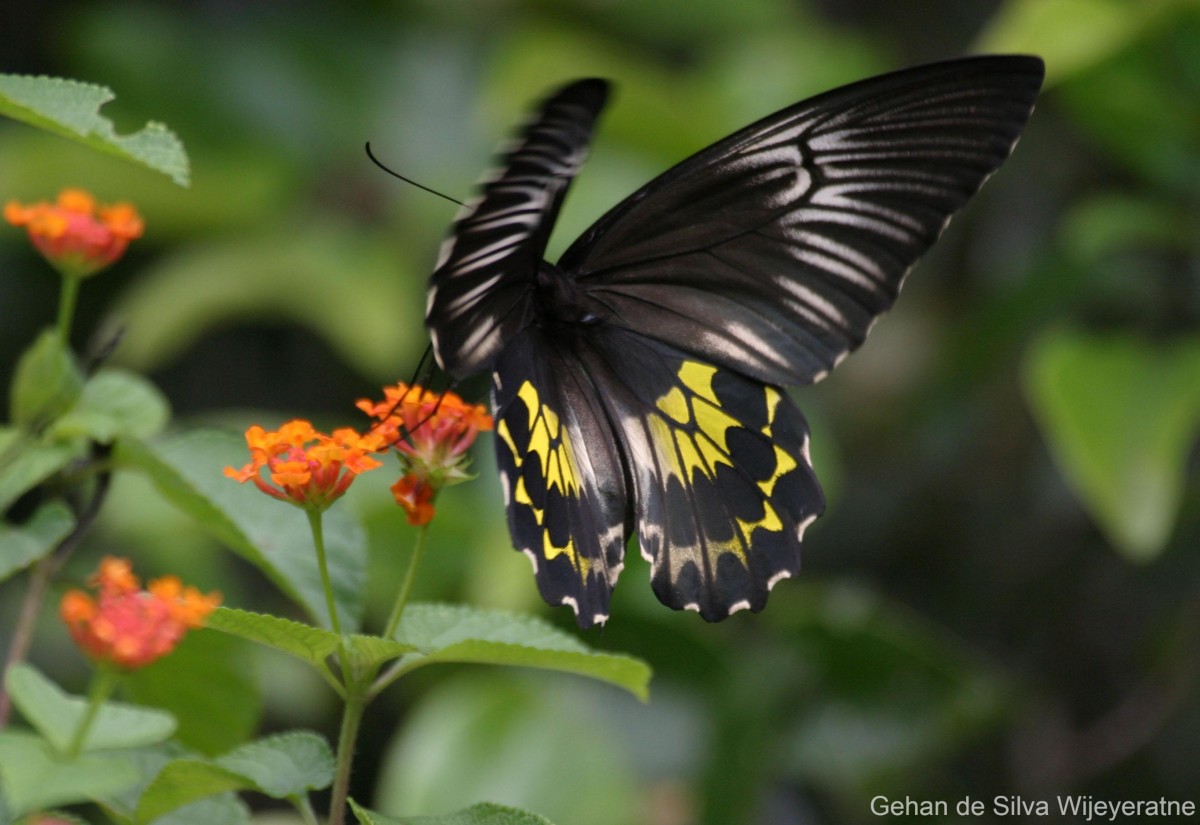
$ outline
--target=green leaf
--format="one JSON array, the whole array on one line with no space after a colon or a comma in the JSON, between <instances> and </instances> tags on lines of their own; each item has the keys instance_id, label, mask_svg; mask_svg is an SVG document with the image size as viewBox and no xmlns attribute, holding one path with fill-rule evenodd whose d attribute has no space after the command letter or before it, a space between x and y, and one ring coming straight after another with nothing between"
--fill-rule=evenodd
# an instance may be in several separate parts
<instances>
[{"instance_id":1,"label":"green leaf","mask_svg":"<svg viewBox=\"0 0 1200 825\"><path fill-rule=\"evenodd\" d=\"M126 693L133 701L168 711L174 715L178 723L175 739L183 745L207 755L222 753L247 740L257 728L262 712L262 701L252 668L246 660L242 643L229 635L203 628L189 633L171 654L126 676L123 685Z\"/></svg>"},{"instance_id":2,"label":"green leaf","mask_svg":"<svg viewBox=\"0 0 1200 825\"><path fill-rule=\"evenodd\" d=\"M11 420L17 425L31 431L35 431L67 412L76 403L82 392L84 380L71 353L65 346L54 329L47 329L41 333L33 345L22 354L17 365L11 393L10 408Z\"/></svg>"},{"instance_id":3,"label":"green leaf","mask_svg":"<svg viewBox=\"0 0 1200 825\"><path fill-rule=\"evenodd\" d=\"M1133 562L1156 559L1168 541L1183 494L1188 453L1200 428L1200 338L1193 336L1156 344L1126 334L1092 335L1079 332L1059 331L1045 335L1026 354L1024 382L1027 400L1064 475L1117 550Z\"/></svg>"},{"instance_id":4,"label":"green leaf","mask_svg":"<svg viewBox=\"0 0 1200 825\"><path fill-rule=\"evenodd\" d=\"M26 523L18 526L0 523L0 581L49 554L75 527L75 519L69 508L62 502L50 501L42 505Z\"/></svg>"},{"instance_id":5,"label":"green leaf","mask_svg":"<svg viewBox=\"0 0 1200 825\"><path fill-rule=\"evenodd\" d=\"M406 817L388 817L365 808L350 800L351 808L361 825L554 825L549 820L542 816L515 808L489 803L480 803L454 813L430 816Z\"/></svg>"},{"instance_id":6,"label":"green leaf","mask_svg":"<svg viewBox=\"0 0 1200 825\"><path fill-rule=\"evenodd\" d=\"M105 811L116 824L123 825L134 825L143 795L166 766L179 759L194 759L203 762L203 758L183 750L174 741L126 752L135 762L141 779L138 785L124 792L110 796L103 800ZM250 811L235 793L227 791L182 805L154 820L155 825L250 825Z\"/></svg>"},{"instance_id":7,"label":"green leaf","mask_svg":"<svg viewBox=\"0 0 1200 825\"><path fill-rule=\"evenodd\" d=\"M29 723L60 752L66 751L88 707L88 701L82 698L70 696L31 665L21 662L9 668L6 681L13 703ZM173 716L162 711L114 702L104 702L92 723L83 746L85 751L108 749L134 748L166 741L174 731L176 726Z\"/></svg>"},{"instance_id":8,"label":"green leaf","mask_svg":"<svg viewBox=\"0 0 1200 825\"><path fill-rule=\"evenodd\" d=\"M62 440L83 436L100 443L108 444L122 437L148 438L161 432L169 418L170 410L166 399L152 383L138 374L122 369L109 368L100 371L84 384L81 395L73 407L53 424L49 434Z\"/></svg>"},{"instance_id":9,"label":"green leaf","mask_svg":"<svg viewBox=\"0 0 1200 825\"><path fill-rule=\"evenodd\" d=\"M308 791L323 789L332 784L335 766L334 756L326 740L316 733L304 731L291 731L251 742L216 760L221 766L250 778L260 792L279 799L301 796Z\"/></svg>"},{"instance_id":10,"label":"green leaf","mask_svg":"<svg viewBox=\"0 0 1200 825\"><path fill-rule=\"evenodd\" d=\"M412 604L407 607L396 635L396 640L414 646L419 652L405 656L401 661L405 671L436 662L479 663L530 667L571 672L623 687L644 701L648 698L648 686L651 670L645 662L628 656L595 651L573 636L539 618L464 606L429 604Z\"/></svg>"},{"instance_id":11,"label":"green leaf","mask_svg":"<svg viewBox=\"0 0 1200 825\"><path fill-rule=\"evenodd\" d=\"M0 502L0 511L7 510L19 497L43 482L65 467L80 451L74 445L41 443L28 434L13 428L8 428L0 432Z\"/></svg>"},{"instance_id":12,"label":"green leaf","mask_svg":"<svg viewBox=\"0 0 1200 825\"><path fill-rule=\"evenodd\" d=\"M236 636L277 650L305 661L327 672L326 659L338 649L340 637L331 631L272 615L255 613L227 607L220 607L206 619L206 626L211 629Z\"/></svg>"},{"instance_id":13,"label":"green leaf","mask_svg":"<svg viewBox=\"0 0 1200 825\"><path fill-rule=\"evenodd\" d=\"M413 645L380 637L358 634L347 636L347 654L356 672L361 673L367 672L386 662L400 657L415 650Z\"/></svg>"},{"instance_id":14,"label":"green leaf","mask_svg":"<svg viewBox=\"0 0 1200 825\"><path fill-rule=\"evenodd\" d=\"M168 175L178 184L185 187L189 185L189 162L183 146L177 136L161 123L149 122L141 131L128 135L117 135L111 122L99 113L99 108L116 97L107 87L58 78L0 74L0 114L82 143L95 149L127 159Z\"/></svg>"},{"instance_id":15,"label":"green leaf","mask_svg":"<svg viewBox=\"0 0 1200 825\"><path fill-rule=\"evenodd\" d=\"M615 722L603 715L610 702L633 704L633 700L584 681L540 678L508 671L487 673L476 670L462 673L445 682L411 708L387 753L376 784L375 806L394 815L417 816L456 810L465 800L483 800L539 812L554 820L580 825L611 825L635 821L637 769L616 738Z\"/></svg>"},{"instance_id":16,"label":"green leaf","mask_svg":"<svg viewBox=\"0 0 1200 825\"><path fill-rule=\"evenodd\" d=\"M326 659L338 650L342 638L331 631L272 615L255 613L231 608L221 607L210 616L206 623L207 627L275 649L311 664L330 677ZM372 636L355 634L346 637L347 652L357 671L362 672L415 650L413 645Z\"/></svg>"},{"instance_id":17,"label":"green leaf","mask_svg":"<svg viewBox=\"0 0 1200 825\"><path fill-rule=\"evenodd\" d=\"M145 472L166 499L193 517L215 537L255 565L315 617L328 627L326 600L308 521L301 509L265 496L250 485L241 485L222 474L226 466L240 467L249 460L243 437L219 430L195 430L152 442L120 441L115 454L118 461ZM335 602L343 629L357 628L363 609L367 558L365 534L346 507L335 506L323 515L323 528Z\"/></svg>"},{"instance_id":18,"label":"green leaf","mask_svg":"<svg viewBox=\"0 0 1200 825\"><path fill-rule=\"evenodd\" d=\"M193 802L225 792L248 789L254 787L244 776L211 763L199 760L179 759L168 763L144 791L139 799L135 817L136 823L147 823Z\"/></svg>"},{"instance_id":19,"label":"green leaf","mask_svg":"<svg viewBox=\"0 0 1200 825\"><path fill-rule=\"evenodd\" d=\"M180 759L168 763L144 792L138 804L136 818L139 823L149 822L184 805L211 795L234 790L253 790L278 799L299 798L311 791L323 789L332 783L335 764L332 752L323 738L313 733L298 731L278 735L247 744L215 760Z\"/></svg>"},{"instance_id":20,"label":"green leaf","mask_svg":"<svg viewBox=\"0 0 1200 825\"><path fill-rule=\"evenodd\" d=\"M44 739L27 733L6 731L0 733L0 781L10 817L52 806L103 799L131 788L139 782L140 776L133 758L120 753L84 754L68 761L55 754Z\"/></svg>"},{"instance_id":21,"label":"green leaf","mask_svg":"<svg viewBox=\"0 0 1200 825\"><path fill-rule=\"evenodd\" d=\"M167 814L154 820L154 825L221 825L251 825L253 820L249 807L233 793L224 793L217 796L211 796L178 808Z\"/></svg>"}]
</instances>

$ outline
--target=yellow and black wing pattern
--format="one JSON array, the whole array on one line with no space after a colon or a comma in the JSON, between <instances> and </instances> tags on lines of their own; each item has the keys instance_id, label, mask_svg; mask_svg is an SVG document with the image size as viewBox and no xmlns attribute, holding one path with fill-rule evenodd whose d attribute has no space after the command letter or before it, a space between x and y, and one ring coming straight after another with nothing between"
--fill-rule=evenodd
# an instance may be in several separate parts
<instances>
[{"instance_id":1,"label":"yellow and black wing pattern","mask_svg":"<svg viewBox=\"0 0 1200 825\"><path fill-rule=\"evenodd\" d=\"M486 370L492 372L497 455L513 543L532 560L541 594L549 603L570 605L581 627L602 623L631 537L651 564L652 588L663 603L717 621L740 609L761 610L774 583L798 572L804 530L823 511L824 501L810 463L807 422L783 388L819 381L863 341L876 319L891 307L908 272L957 212L1010 154L1031 112L1045 72L1041 59L1027 56L981 56L922 66L856 82L781 110L691 156L619 203L574 242L555 265L544 260L547 239L570 184L585 159L592 129L608 97L608 83L594 78L570 83L547 99L455 222L430 281L426 318L437 362L456 378Z\"/></svg>"},{"instance_id":2,"label":"yellow and black wing pattern","mask_svg":"<svg viewBox=\"0 0 1200 825\"><path fill-rule=\"evenodd\" d=\"M711 622L742 609L761 610L774 583L799 572L799 544L808 525L822 513L825 503L810 462L808 427L800 411L783 390L691 356L643 336L612 328L597 336L592 350L579 360L604 389L603 402L619 425L617 437L628 464L638 547L651 566L652 585L660 601L673 608L694 610Z\"/></svg>"},{"instance_id":3,"label":"yellow and black wing pattern","mask_svg":"<svg viewBox=\"0 0 1200 825\"><path fill-rule=\"evenodd\" d=\"M782 390L694 358L627 331L612 328L565 356L562 348L536 331L522 336L501 357L494 375L497 455L511 533L517 547L531 559L542 596L551 604L569 604L583 627L606 621L611 590L622 567L626 543L635 529L639 547L650 564L653 590L668 607L698 611L706 620L717 621L740 609L761 610L774 583L799 571L798 546L806 527L823 511L824 501L810 463L807 426L798 408Z\"/></svg>"},{"instance_id":4,"label":"yellow and black wing pattern","mask_svg":"<svg viewBox=\"0 0 1200 825\"><path fill-rule=\"evenodd\" d=\"M494 373L492 395L496 433L496 452L513 544L531 560L541 593L547 603L570 605L581 627L606 621L611 590L622 567L627 533L628 490L621 450L606 411L581 372L578 363L544 340L538 330L529 330L505 349Z\"/></svg>"}]
</instances>

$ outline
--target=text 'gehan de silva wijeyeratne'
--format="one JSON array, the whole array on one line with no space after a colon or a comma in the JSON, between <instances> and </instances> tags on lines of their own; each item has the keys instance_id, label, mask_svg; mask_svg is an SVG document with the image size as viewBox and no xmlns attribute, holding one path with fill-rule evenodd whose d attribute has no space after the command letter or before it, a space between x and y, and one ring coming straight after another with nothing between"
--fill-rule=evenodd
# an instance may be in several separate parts
<instances>
[{"instance_id":1,"label":"text 'gehan de silva wijeyeratne'","mask_svg":"<svg viewBox=\"0 0 1200 825\"><path fill-rule=\"evenodd\" d=\"M1053 816L1070 817L1084 821L1117 821L1122 818L1143 817L1190 817L1196 815L1196 803L1191 800L1172 800L1164 798L1141 800L1110 800L1087 795L1069 795L1057 796L1052 799L1028 798L1016 795L997 795L989 801L965 797L958 800L917 799L906 796L899 800L879 795L871 799L870 811L877 816L948 816L953 813L959 816Z\"/></svg>"}]
</instances>

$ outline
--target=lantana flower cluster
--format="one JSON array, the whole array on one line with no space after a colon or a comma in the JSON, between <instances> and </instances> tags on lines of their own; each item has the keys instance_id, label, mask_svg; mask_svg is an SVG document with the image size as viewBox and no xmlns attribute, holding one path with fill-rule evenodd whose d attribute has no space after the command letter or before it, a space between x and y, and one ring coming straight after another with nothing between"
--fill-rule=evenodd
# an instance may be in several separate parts
<instances>
[{"instance_id":1,"label":"lantana flower cluster","mask_svg":"<svg viewBox=\"0 0 1200 825\"><path fill-rule=\"evenodd\" d=\"M200 627L221 601L220 593L204 594L194 587L186 586L175 576L167 576L153 580L143 589L128 560L109 556L104 558L88 583L96 592L95 596L79 589L68 590L61 601L60 614L75 642L85 654L98 663L108 663L127 670L141 668L171 652L189 630Z\"/></svg>"},{"instance_id":2,"label":"lantana flower cluster","mask_svg":"<svg viewBox=\"0 0 1200 825\"><path fill-rule=\"evenodd\" d=\"M64 276L82 278L95 274L121 257L130 241L142 236L144 223L134 206L127 203L99 205L91 194L81 189L69 188L61 191L55 203L41 202L26 205L12 200L5 205L3 213L5 220L12 225L25 228L34 247Z\"/></svg>"},{"instance_id":3,"label":"lantana flower cluster","mask_svg":"<svg viewBox=\"0 0 1200 825\"><path fill-rule=\"evenodd\" d=\"M337 429L330 436L315 429L309 421L296 419L271 432L255 424L245 433L252 460L241 468L226 467L225 475L240 482L252 481L263 493L311 510L323 510L344 494L357 476L382 464L374 455L394 448L401 461L402 476L390 489L412 525L427 525L434 515L433 499L441 488L468 478L466 452L480 432L492 429L492 420L482 405L467 403L454 392L434 393L416 385L399 384L385 388L383 401L359 400L356 406L376 420L365 435L350 428Z\"/></svg>"},{"instance_id":4,"label":"lantana flower cluster","mask_svg":"<svg viewBox=\"0 0 1200 825\"><path fill-rule=\"evenodd\" d=\"M268 431L257 425L250 427L245 434L252 460L239 470L231 467L225 468L225 475L241 482L251 481L263 492L273 497L312 510L323 510L343 495L358 474L379 467L381 462L371 455L386 446L383 437L377 434L362 435L350 428L340 428L329 434L319 432L307 420L297 419L286 423L277 431ZM265 468L268 472L265 479L261 472Z\"/></svg>"},{"instance_id":5,"label":"lantana flower cluster","mask_svg":"<svg viewBox=\"0 0 1200 825\"><path fill-rule=\"evenodd\" d=\"M428 523L434 516L433 501L438 491L444 487L468 479L466 452L479 433L493 429L493 421L483 405L468 403L454 392L434 393L417 385L409 386L402 382L384 389L385 397L383 401L358 400L357 407L378 421L376 429L398 453L404 475L390 488L396 501L405 511L410 523L420 525Z\"/></svg>"}]
</instances>

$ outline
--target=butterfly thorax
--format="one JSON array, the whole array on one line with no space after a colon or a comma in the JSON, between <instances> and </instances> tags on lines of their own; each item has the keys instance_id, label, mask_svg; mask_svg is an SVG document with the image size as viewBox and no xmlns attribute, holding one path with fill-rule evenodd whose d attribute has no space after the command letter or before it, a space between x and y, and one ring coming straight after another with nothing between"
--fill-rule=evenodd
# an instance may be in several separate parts
<instances>
[{"instance_id":1,"label":"butterfly thorax","mask_svg":"<svg viewBox=\"0 0 1200 825\"><path fill-rule=\"evenodd\" d=\"M539 266L535 287L534 302L539 322L545 326L589 324L598 323L601 319L596 301L571 277L559 267L543 260Z\"/></svg>"}]
</instances>

